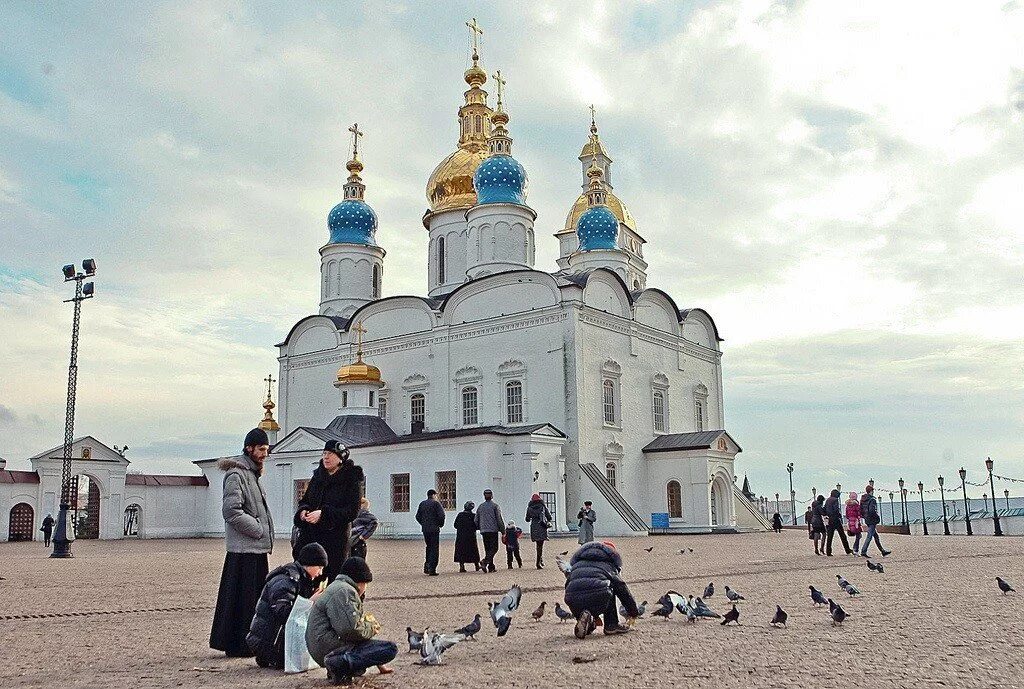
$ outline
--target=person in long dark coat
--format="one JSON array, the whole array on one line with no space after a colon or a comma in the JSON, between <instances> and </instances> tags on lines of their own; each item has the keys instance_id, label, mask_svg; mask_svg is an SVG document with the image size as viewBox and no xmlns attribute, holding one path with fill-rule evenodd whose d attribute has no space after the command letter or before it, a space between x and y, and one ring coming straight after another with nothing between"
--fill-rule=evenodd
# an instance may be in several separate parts
<instances>
[{"instance_id":1,"label":"person in long dark coat","mask_svg":"<svg viewBox=\"0 0 1024 689\"><path fill-rule=\"evenodd\" d=\"M41 530L43 532L45 541L44 543L44 547L49 547L51 542L52 533L55 523L55 521L51 514L47 514L42 523Z\"/></svg>"},{"instance_id":2,"label":"person in long dark coat","mask_svg":"<svg viewBox=\"0 0 1024 689\"><path fill-rule=\"evenodd\" d=\"M525 518L530 525L530 536L536 547L536 569L543 569L543 549L544 543L548 538L548 530L551 524L552 518L540 495L534 493L527 508Z\"/></svg>"},{"instance_id":3,"label":"person in long dark coat","mask_svg":"<svg viewBox=\"0 0 1024 689\"><path fill-rule=\"evenodd\" d=\"M299 534L293 547L293 557L297 559L299 553L306 544L315 542L323 546L328 555L328 565L323 572L327 582L333 581L350 552L351 523L358 515L364 477L362 469L349 458L349 451L344 445L334 440L328 440L319 467L315 470L296 512L294 524L299 527Z\"/></svg>"},{"instance_id":4,"label":"person in long dark coat","mask_svg":"<svg viewBox=\"0 0 1024 689\"><path fill-rule=\"evenodd\" d=\"M818 495L812 505L812 519L811 524L812 536L814 541L815 553L821 555L825 555L825 537L826 533L825 514L825 495Z\"/></svg>"},{"instance_id":5,"label":"person in long dark coat","mask_svg":"<svg viewBox=\"0 0 1024 689\"><path fill-rule=\"evenodd\" d=\"M480 553L476 534L477 530L474 512L475 504L470 501L465 503L464 510L457 515L454 522L456 533L454 561L460 565L460 572L466 572L465 564L474 564L476 572L480 570Z\"/></svg>"},{"instance_id":6,"label":"person in long dark coat","mask_svg":"<svg viewBox=\"0 0 1024 689\"><path fill-rule=\"evenodd\" d=\"M224 652L230 657L249 657L253 655L246 642L246 637L269 570L268 557L273 548L274 528L264 489L259 480L269 448L268 435L259 428L250 431L245 437L242 456L222 459L217 466L225 472L223 483L222 512L225 523L225 543L227 551L221 578L210 638L210 647Z\"/></svg>"}]
</instances>

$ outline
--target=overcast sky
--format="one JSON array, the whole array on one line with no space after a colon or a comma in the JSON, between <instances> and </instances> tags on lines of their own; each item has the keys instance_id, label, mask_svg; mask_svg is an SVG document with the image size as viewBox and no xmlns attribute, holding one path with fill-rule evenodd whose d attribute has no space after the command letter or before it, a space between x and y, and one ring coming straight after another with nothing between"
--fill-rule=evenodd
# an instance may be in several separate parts
<instances>
[{"instance_id":1,"label":"overcast sky","mask_svg":"<svg viewBox=\"0 0 1024 689\"><path fill-rule=\"evenodd\" d=\"M327 240L326 213L340 198L351 122L361 126L367 198L380 216L379 243L388 250L383 294L425 293L424 184L433 166L455 147L471 15L484 27L483 66L504 72L516 156L530 174L529 204L537 210L537 268L555 270L555 238L582 183L577 153L586 139L591 102L614 164L616 192L628 204L646 240L650 285L666 289L682 307L708 308L723 336L727 428L744 449L736 464L759 492L785 491L785 463L795 462L798 495L838 482L853 488L870 476L888 487L901 475L915 484L966 465L978 481L988 454L1003 475L1024 477L1024 4L1020 2L559 2L525 3L303 3L187 2L102 4L9 2L0 5L0 455L24 469L26 457L62 442L71 290L59 280L61 264L97 258L97 297L83 306L77 433L128 446L135 471L189 472L191 459L229 453L262 413L263 377L277 368L275 343L318 305L319 247Z\"/></svg>"}]
</instances>

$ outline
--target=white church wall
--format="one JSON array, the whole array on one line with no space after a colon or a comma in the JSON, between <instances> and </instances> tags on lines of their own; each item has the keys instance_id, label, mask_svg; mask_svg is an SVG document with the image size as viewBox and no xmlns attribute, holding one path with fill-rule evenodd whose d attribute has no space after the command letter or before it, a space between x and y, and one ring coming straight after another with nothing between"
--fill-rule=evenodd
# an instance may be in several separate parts
<instances>
[{"instance_id":1,"label":"white church wall","mask_svg":"<svg viewBox=\"0 0 1024 689\"><path fill-rule=\"evenodd\" d=\"M418 332L430 331L434 326L436 319L428 304L416 297L396 297L375 302L360 310L358 318L366 329L363 342L368 343Z\"/></svg>"},{"instance_id":2,"label":"white church wall","mask_svg":"<svg viewBox=\"0 0 1024 689\"><path fill-rule=\"evenodd\" d=\"M475 282L462 288L451 296L445 305L444 322L452 325L480 321L512 314L521 315L524 310L556 306L560 299L559 291L553 279L549 275L528 271L517 271Z\"/></svg>"},{"instance_id":3,"label":"white church wall","mask_svg":"<svg viewBox=\"0 0 1024 689\"><path fill-rule=\"evenodd\" d=\"M123 512L129 505L138 504L142 510L139 520L139 538L180 538L199 537L205 535L207 516L205 508L208 496L208 486L125 486L125 494L121 511L120 532L117 537L123 537Z\"/></svg>"},{"instance_id":4,"label":"white church wall","mask_svg":"<svg viewBox=\"0 0 1024 689\"><path fill-rule=\"evenodd\" d=\"M649 512L669 512L668 501L668 485L670 481L676 481L680 483L682 503L682 517L669 520L673 528L693 529L697 531L706 531L710 529L709 486L708 461L704 451L653 452L646 456L649 474L647 486L648 493L651 497Z\"/></svg>"},{"instance_id":5,"label":"white church wall","mask_svg":"<svg viewBox=\"0 0 1024 689\"><path fill-rule=\"evenodd\" d=\"M621 284L612 275L599 271L590 274L584 292L584 303L589 306L599 311L603 311L613 315L625 318L631 318L631 308L628 297L623 290Z\"/></svg>"},{"instance_id":6,"label":"white church wall","mask_svg":"<svg viewBox=\"0 0 1024 689\"><path fill-rule=\"evenodd\" d=\"M33 540L39 540L42 534L38 530L47 512L40 510L39 493L39 484L0 483L0 541L8 541L10 532L10 513L13 507L21 503L25 503L32 507L34 523L32 533ZM58 515L53 512L54 519Z\"/></svg>"},{"instance_id":7,"label":"white church wall","mask_svg":"<svg viewBox=\"0 0 1024 689\"><path fill-rule=\"evenodd\" d=\"M639 323L674 336L678 334L679 330L678 316L671 302L662 295L654 291L644 291L636 301L634 306L635 320Z\"/></svg>"}]
</instances>

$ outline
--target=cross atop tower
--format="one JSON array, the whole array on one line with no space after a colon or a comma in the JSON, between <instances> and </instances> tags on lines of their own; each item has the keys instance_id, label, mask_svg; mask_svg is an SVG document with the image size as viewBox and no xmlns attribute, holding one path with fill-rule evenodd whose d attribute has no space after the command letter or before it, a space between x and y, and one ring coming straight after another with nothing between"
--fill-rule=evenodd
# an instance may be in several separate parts
<instances>
[{"instance_id":1,"label":"cross atop tower","mask_svg":"<svg viewBox=\"0 0 1024 689\"><path fill-rule=\"evenodd\" d=\"M357 339L357 361L361 361L362 354L362 350L361 346L362 342L362 334L367 332L361 321L359 321L352 326L351 330L356 333Z\"/></svg>"},{"instance_id":2,"label":"cross atop tower","mask_svg":"<svg viewBox=\"0 0 1024 689\"><path fill-rule=\"evenodd\" d=\"M352 157L353 160L358 159L358 149L359 137L363 136L363 132L359 130L357 122L347 129L353 134Z\"/></svg>"},{"instance_id":3,"label":"cross atop tower","mask_svg":"<svg viewBox=\"0 0 1024 689\"><path fill-rule=\"evenodd\" d=\"M479 58L478 52L479 50L479 37L483 35L483 31L479 26L475 18L473 18L465 23L471 32L471 36L473 53L472 57L475 63Z\"/></svg>"},{"instance_id":4,"label":"cross atop tower","mask_svg":"<svg viewBox=\"0 0 1024 689\"><path fill-rule=\"evenodd\" d=\"M502 108L504 89L506 82L503 78L499 69L493 76L497 85L497 107L499 110Z\"/></svg>"},{"instance_id":5,"label":"cross atop tower","mask_svg":"<svg viewBox=\"0 0 1024 689\"><path fill-rule=\"evenodd\" d=\"M596 118L596 112L595 107L592 103L589 107L591 114L592 123L591 124L591 132L595 134L597 133Z\"/></svg>"},{"instance_id":6,"label":"cross atop tower","mask_svg":"<svg viewBox=\"0 0 1024 689\"><path fill-rule=\"evenodd\" d=\"M263 379L264 381L268 383L268 400L271 396L271 387L273 383L278 381L272 377L272 374L268 374L267 378Z\"/></svg>"}]
</instances>

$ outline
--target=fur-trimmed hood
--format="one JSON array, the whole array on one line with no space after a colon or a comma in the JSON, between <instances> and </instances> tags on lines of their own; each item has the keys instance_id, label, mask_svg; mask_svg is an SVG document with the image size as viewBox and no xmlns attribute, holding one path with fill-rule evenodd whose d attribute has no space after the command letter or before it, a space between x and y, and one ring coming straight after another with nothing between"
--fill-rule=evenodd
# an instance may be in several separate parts
<instances>
[{"instance_id":1,"label":"fur-trimmed hood","mask_svg":"<svg viewBox=\"0 0 1024 689\"><path fill-rule=\"evenodd\" d=\"M218 470L227 471L233 469L237 469L246 470L261 475L262 465L259 465L245 454L236 456L221 458L217 463Z\"/></svg>"}]
</instances>

